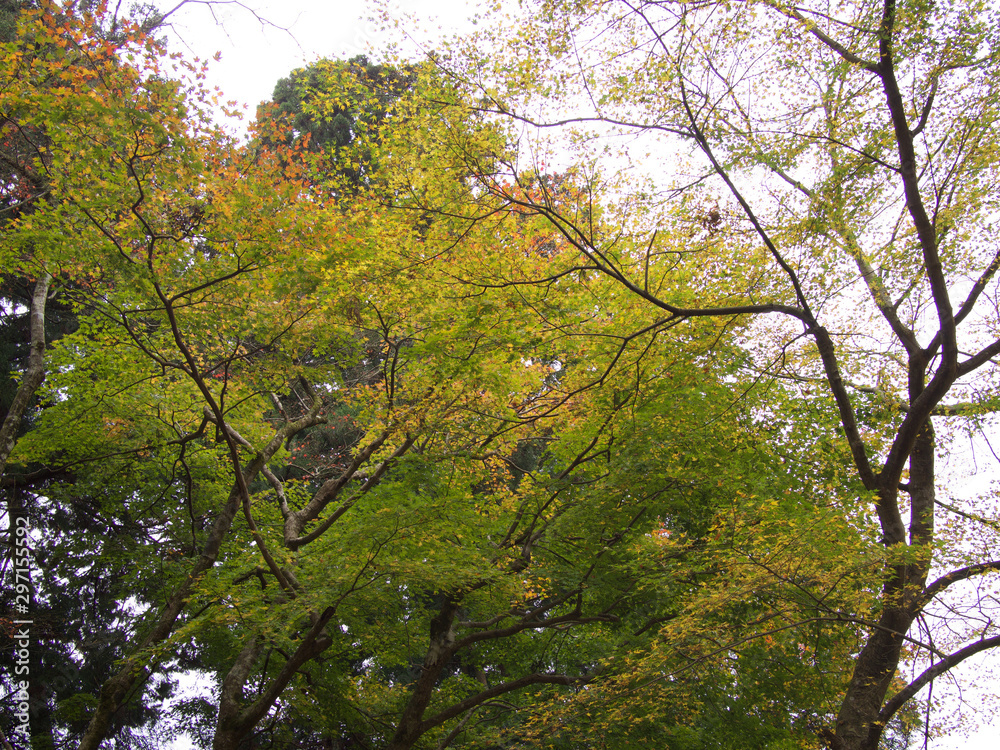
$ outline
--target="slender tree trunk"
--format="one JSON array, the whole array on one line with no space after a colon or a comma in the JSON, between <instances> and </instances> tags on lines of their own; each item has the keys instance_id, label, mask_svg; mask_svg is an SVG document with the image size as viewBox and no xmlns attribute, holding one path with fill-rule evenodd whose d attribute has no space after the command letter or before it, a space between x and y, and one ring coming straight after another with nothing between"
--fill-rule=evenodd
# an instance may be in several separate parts
<instances>
[{"instance_id":1,"label":"slender tree trunk","mask_svg":"<svg viewBox=\"0 0 1000 750\"><path fill-rule=\"evenodd\" d=\"M45 377L45 315L51 276L45 271L36 282L30 309L30 350L27 366L10 407L0 427L0 476L5 472L7 461L16 444L23 418ZM33 683L30 689L29 709L33 731L31 742L33 750L50 750L54 747L52 722L49 709L49 692L44 686ZM18 488L11 487L9 501L10 537L10 553L14 551L14 517L26 511L18 495Z\"/></svg>"},{"instance_id":2,"label":"slender tree trunk","mask_svg":"<svg viewBox=\"0 0 1000 750\"><path fill-rule=\"evenodd\" d=\"M30 353L27 367L13 401L0 429L0 476L4 473L7 460L15 445L23 416L30 405L35 393L45 378L45 309L51 277L48 273L43 273L36 283L30 313Z\"/></svg>"}]
</instances>

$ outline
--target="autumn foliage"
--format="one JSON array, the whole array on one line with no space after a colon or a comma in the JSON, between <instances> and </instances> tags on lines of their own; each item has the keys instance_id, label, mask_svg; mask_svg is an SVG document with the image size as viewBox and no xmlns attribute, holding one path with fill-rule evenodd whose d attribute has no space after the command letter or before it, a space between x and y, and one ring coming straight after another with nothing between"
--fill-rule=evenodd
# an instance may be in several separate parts
<instances>
[{"instance_id":1,"label":"autumn foliage","mask_svg":"<svg viewBox=\"0 0 1000 750\"><path fill-rule=\"evenodd\" d=\"M0 338L3 486L8 531L22 518L31 526L31 741L4 715L0 725L13 746L138 747L179 737L218 750L265 746L296 748L868 748L902 746L933 702L920 691L967 658L998 645L990 597L955 600L953 584L992 580L999 568L988 497L951 498L934 468L963 430L985 424L996 402L996 248L977 238L996 205L996 40L978 6L955 11L981 20L959 33L945 9L924 23L919 5L843 5L834 17L776 3L542 3L420 63L319 62L284 78L242 139L216 123L223 106L203 85L204 63L164 52L153 15L130 21L104 5L42 2L20 8L0 53ZM7 566L2 602L5 645L14 637L16 573ZM783 75L823 83L811 104L775 87ZM744 105L749 94L775 98L775 115ZM902 104L899 76L923 105Z\"/></svg>"}]
</instances>

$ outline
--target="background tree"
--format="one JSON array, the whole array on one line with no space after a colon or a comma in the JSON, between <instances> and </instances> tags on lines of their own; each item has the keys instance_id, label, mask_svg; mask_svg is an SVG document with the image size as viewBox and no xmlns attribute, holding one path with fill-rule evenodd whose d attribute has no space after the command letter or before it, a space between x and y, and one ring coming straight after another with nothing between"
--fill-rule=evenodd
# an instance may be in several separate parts
<instances>
[{"instance_id":1,"label":"background tree","mask_svg":"<svg viewBox=\"0 0 1000 750\"><path fill-rule=\"evenodd\" d=\"M35 419L36 430L4 479L14 510L29 514L32 527L61 538L62 549L34 548L34 614L39 625L33 642L32 723L42 747L78 735L94 717L101 685L119 668L129 636L140 640L148 634L136 611L158 606L186 584L163 572L161 546L170 535L180 534L174 555L197 557L212 510L195 511L194 487L210 466L195 444L201 436L197 423L186 436L182 417L172 421L160 402L149 420L140 386L148 375L120 337L153 333L157 321L134 307L149 290L142 269L167 273L211 259L214 248L231 246L235 239L228 213L247 206L261 180L238 182L246 191L216 202L220 211L203 224L201 207L216 200L212 192L234 175L233 151L187 115L196 98L185 99L157 65L156 48L137 26L116 20L117 35L104 34L106 15L73 15L47 4L36 12L21 14L18 37L5 46L3 110L12 186L26 175L42 175L38 195L16 197L3 228L3 259L10 278L53 275L63 299L88 321L61 353L69 371L77 354L84 382L64 384L80 400ZM129 745L131 730L152 718L148 701L159 702L158 686L126 667L125 690L110 696L111 710L97 711L101 733ZM102 388L127 391L133 402L116 402L122 411L77 406L101 404ZM215 184L204 178L201 148L211 154ZM186 502L188 519L163 510L172 501ZM40 325L32 326L32 342L40 355L45 344ZM140 58L147 67L134 67L121 61L126 51ZM139 455L152 459L141 466L120 459ZM166 636L177 613L169 608L164 624ZM42 292L31 312L42 311L46 295ZM103 546L83 531L96 534L103 528ZM283 226L292 242L297 235L290 224ZM256 221L268 211L258 200ZM183 534L190 531L190 552L186 552ZM130 577L119 576L127 557ZM117 474L136 483L108 481ZM249 271L235 259L237 275ZM40 489L54 502L46 504L38 495ZM178 254L159 253L166 244ZM102 629L108 640L92 636ZM129 289L139 292L126 302ZM111 333L115 319L122 327Z\"/></svg>"},{"instance_id":2,"label":"background tree","mask_svg":"<svg viewBox=\"0 0 1000 750\"><path fill-rule=\"evenodd\" d=\"M287 78L280 79L275 86L271 102L258 112L258 119L268 119L275 115L288 120L292 131L285 131L284 140L299 142L311 152L326 154L329 159L329 171L337 177L339 189L357 190L367 183L380 168L374 156L382 129L397 110L394 104L415 84L416 68L406 65L392 66L372 63L362 54L345 61L324 59L292 72Z\"/></svg>"},{"instance_id":3,"label":"background tree","mask_svg":"<svg viewBox=\"0 0 1000 750\"><path fill-rule=\"evenodd\" d=\"M58 211L84 196L75 189L67 141L81 137L96 149L76 148L89 171L75 178L93 178L110 191L104 154L93 160L101 145L100 126L86 119L92 117L108 128L119 124L101 96L122 83L122 69L115 60L115 50L141 39L147 16L138 22L116 17L112 24L124 37L110 34L111 26L95 25L94 4L67 7L30 3L6 3L2 18L4 100L0 109L0 164L3 170L0 227L4 273L2 281L2 429L0 433L6 516L10 530L16 517L27 516L42 540L56 538L81 551L79 528L119 541L136 530L131 521L105 526L95 515L95 497L61 509L38 495L59 493L51 482L72 477L71 468L6 461L17 440L38 423L39 413L36 392L46 373L45 346L75 329L78 309L71 300L94 275L76 272L88 256L61 256L50 236L24 228L36 214ZM78 722L82 707L72 700L80 685L98 683L112 667L120 640L111 636L128 588L115 589L107 573L121 570L120 560L87 565L63 567L69 558L48 548L44 541L34 548L34 621L30 713L36 747L53 747L59 728ZM115 722L114 734L128 746L132 731L156 715L139 703ZM4 574L12 577L12 544L5 555ZM13 586L5 588L5 605L12 606ZM93 631L105 629L108 640L93 639ZM92 658L85 669L78 658L82 652Z\"/></svg>"}]
</instances>

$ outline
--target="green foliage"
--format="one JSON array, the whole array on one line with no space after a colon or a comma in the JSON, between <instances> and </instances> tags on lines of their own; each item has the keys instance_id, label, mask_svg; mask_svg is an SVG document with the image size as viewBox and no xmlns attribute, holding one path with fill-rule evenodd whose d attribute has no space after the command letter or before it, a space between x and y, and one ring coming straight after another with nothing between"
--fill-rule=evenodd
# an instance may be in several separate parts
<instances>
[{"instance_id":1,"label":"green foliage","mask_svg":"<svg viewBox=\"0 0 1000 750\"><path fill-rule=\"evenodd\" d=\"M40 675L63 674L31 700L52 741L133 746L182 730L220 750L270 743L277 747L814 748L857 723L847 699L884 683L868 721L896 720L886 742L906 742L914 710L893 705L900 659L922 659L913 624L951 579L934 588L930 561L953 554L926 521L935 510L932 417L980 412L994 402L995 314L981 314L962 354L952 334L973 309L947 319L936 272L993 295L997 253L975 241L995 208L992 74L968 56L974 45L991 61L995 32L977 9L900 7L894 42L916 98L949 86L949 125L923 117L905 138L882 114L886 74L836 52L799 10L777 4L624 6L544 3L518 24L499 24L441 67L321 61L281 81L244 144L209 124L208 101L195 82L176 80L143 21L122 22L100 6L20 12L0 57L3 301L0 355L6 390L27 367L24 305L39 274L54 276L40 404L26 416L4 477L9 517L27 514L34 529L32 615L44 632L35 645ZM677 139L685 156L659 184L627 160L605 163L597 132L579 129L553 145L520 140L519 128L574 100L576 86L589 93L600 126ZM896 149L924 132L927 173L915 195L937 191L932 243L900 194ZM838 32L859 59L876 59L874 9L847 5ZM216 686L211 696L175 700L173 690L184 670L198 671ZM998 565L983 555L956 577L993 573ZM776 102L776 114L746 110L744 94ZM889 665L865 678L858 653ZM727 74L710 39L733 51ZM599 43L575 44L596 28ZM817 81L819 104L804 104Z\"/></svg>"},{"instance_id":2,"label":"green foliage","mask_svg":"<svg viewBox=\"0 0 1000 750\"><path fill-rule=\"evenodd\" d=\"M298 70L277 82L270 105L258 114L260 120L272 114L290 121L292 131L285 136L287 142L302 144L308 151L327 156L328 180L335 176L340 187L353 192L368 184L380 168L375 158L380 133L392 116L397 102L416 82L415 68L408 66L398 68L370 63L365 56L360 55L345 61L324 59Z\"/></svg>"}]
</instances>

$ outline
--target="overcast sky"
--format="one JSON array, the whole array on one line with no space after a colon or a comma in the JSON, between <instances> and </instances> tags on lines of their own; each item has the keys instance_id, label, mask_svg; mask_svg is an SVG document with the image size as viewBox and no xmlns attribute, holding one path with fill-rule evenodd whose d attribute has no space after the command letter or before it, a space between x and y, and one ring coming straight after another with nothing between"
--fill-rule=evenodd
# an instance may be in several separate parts
<instances>
[{"instance_id":1,"label":"overcast sky","mask_svg":"<svg viewBox=\"0 0 1000 750\"><path fill-rule=\"evenodd\" d=\"M220 60L210 64L209 84L220 88L227 98L248 105L251 115L259 102L269 99L277 80L297 68L323 57L346 59L362 53L379 59L391 37L399 41L403 34L386 34L372 18L376 10L370 3L345 0L249 0L245 3L197 4L184 7L171 18L171 48L207 60L220 53ZM413 39L430 40L467 28L475 5L464 0L391 0L388 5L393 17L411 19L404 24ZM157 0L162 9L177 4L166 0Z\"/></svg>"}]
</instances>

